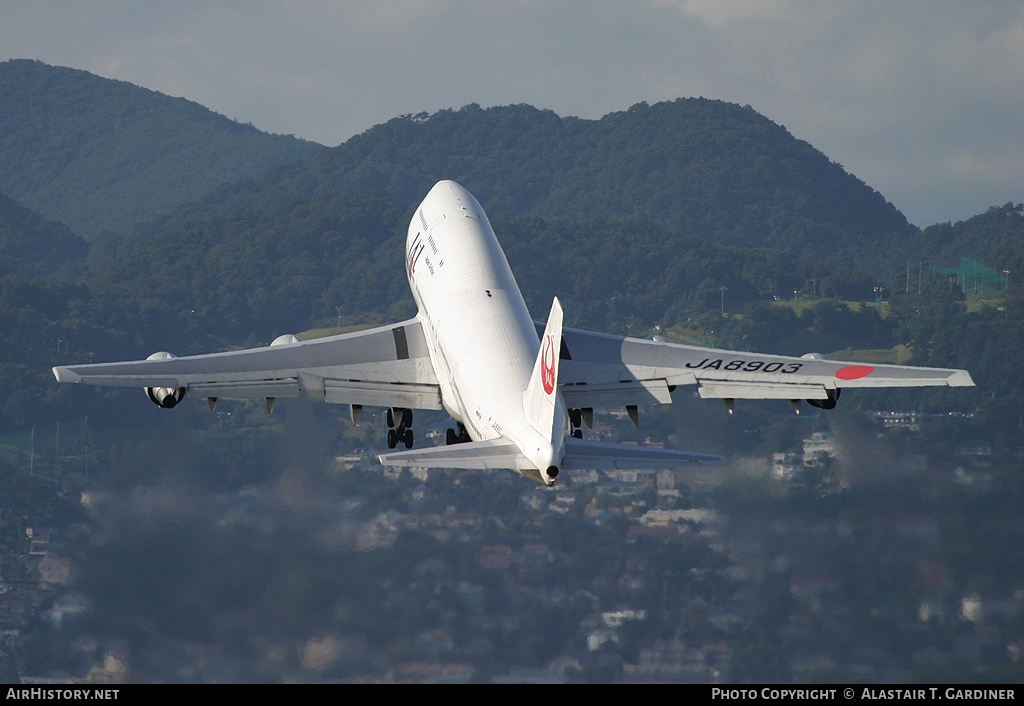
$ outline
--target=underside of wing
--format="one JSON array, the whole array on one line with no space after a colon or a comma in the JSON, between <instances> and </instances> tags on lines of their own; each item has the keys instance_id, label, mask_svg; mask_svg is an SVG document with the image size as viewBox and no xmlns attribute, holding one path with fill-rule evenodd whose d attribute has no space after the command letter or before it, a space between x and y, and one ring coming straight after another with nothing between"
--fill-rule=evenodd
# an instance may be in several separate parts
<instances>
[{"instance_id":1,"label":"underside of wing","mask_svg":"<svg viewBox=\"0 0 1024 706\"><path fill-rule=\"evenodd\" d=\"M795 357L714 349L643 339L621 337L565 328L563 334L559 383L567 406L579 408L619 406L671 402L670 392L677 386L695 385L700 396L706 398L747 399L834 400L840 389L857 387L974 386L969 373L964 370L869 364L828 360L818 355Z\"/></svg>"},{"instance_id":2,"label":"underside of wing","mask_svg":"<svg viewBox=\"0 0 1024 706\"><path fill-rule=\"evenodd\" d=\"M247 350L177 358L170 356L140 361L55 367L54 372L57 381L89 384L183 389L204 397L296 397L302 392L332 403L429 409L441 409L439 388L430 361L420 322L413 319L399 324L307 341L298 341Z\"/></svg>"}]
</instances>

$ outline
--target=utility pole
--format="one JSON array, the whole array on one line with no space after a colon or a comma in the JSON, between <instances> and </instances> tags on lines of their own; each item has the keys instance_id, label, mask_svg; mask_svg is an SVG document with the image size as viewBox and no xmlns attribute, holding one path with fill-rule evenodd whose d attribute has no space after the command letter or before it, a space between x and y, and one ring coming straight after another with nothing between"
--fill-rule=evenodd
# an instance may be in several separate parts
<instances>
[{"instance_id":1,"label":"utility pole","mask_svg":"<svg viewBox=\"0 0 1024 706\"><path fill-rule=\"evenodd\" d=\"M724 317L724 293L727 289L727 287L723 285L719 287L721 298L721 313Z\"/></svg>"}]
</instances>

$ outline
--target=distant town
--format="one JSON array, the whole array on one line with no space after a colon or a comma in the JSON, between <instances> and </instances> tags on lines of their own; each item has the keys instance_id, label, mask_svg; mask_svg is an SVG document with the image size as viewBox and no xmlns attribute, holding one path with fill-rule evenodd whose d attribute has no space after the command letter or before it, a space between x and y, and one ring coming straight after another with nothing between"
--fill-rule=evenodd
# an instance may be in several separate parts
<instances>
[{"instance_id":1,"label":"distant town","mask_svg":"<svg viewBox=\"0 0 1024 706\"><path fill-rule=\"evenodd\" d=\"M154 485L145 499L89 491L74 500L91 519L57 528L34 524L4 535L0 610L6 680L30 683L117 683L145 679L180 681L250 680L299 681L571 683L584 681L741 683L783 680L801 682L882 682L1010 679L1020 675L1024 657L1024 587L1017 572L1024 524L996 528L985 507L999 501L1000 474L990 446L982 440L959 444L951 457L936 459L917 453L877 459L877 470L851 465L843 434L817 430L802 441L802 451L738 458L725 470L574 472L548 491L507 472L386 471L364 450L336 457L325 474L342 484L330 492L331 510L313 501L315 521L302 524L313 553L328 563L360 566L358 584L381 592L369 602L347 588L345 574L329 578L325 606L307 606L318 622L291 621L284 631L256 613L249 597L223 620L244 624L257 635L241 646L140 623L137 639L114 638L105 628L118 598L97 595L95 577L80 586L80 548L103 534L89 527L119 502L145 503L145 522L170 522L179 508L187 518L189 496ZM218 534L244 532L252 544L273 540L290 511L276 490L257 487L215 499L210 516L193 517L202 542L218 543ZM873 411L863 415L882 446L929 420L914 412ZM392 622L388 636L362 632L361 610L384 609ZM587 433L614 439L620 422L608 415ZM1001 540L988 557L975 552L979 534ZM300 600L285 590L274 601ZM1009 552L1007 570L997 564Z\"/></svg>"}]
</instances>

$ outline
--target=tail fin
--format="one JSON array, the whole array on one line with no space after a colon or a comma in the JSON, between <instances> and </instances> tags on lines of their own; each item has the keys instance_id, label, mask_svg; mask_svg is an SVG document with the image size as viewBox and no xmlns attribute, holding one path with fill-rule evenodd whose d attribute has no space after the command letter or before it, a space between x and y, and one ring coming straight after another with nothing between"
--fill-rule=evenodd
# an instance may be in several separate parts
<instances>
[{"instance_id":1,"label":"tail fin","mask_svg":"<svg viewBox=\"0 0 1024 706\"><path fill-rule=\"evenodd\" d=\"M541 339L540 348L530 380L523 396L524 410L527 418L533 428L549 440L555 439L560 432L554 428L557 393L558 371L561 345L563 312L559 301L556 296L553 301L545 329ZM561 419L556 422L561 425Z\"/></svg>"}]
</instances>

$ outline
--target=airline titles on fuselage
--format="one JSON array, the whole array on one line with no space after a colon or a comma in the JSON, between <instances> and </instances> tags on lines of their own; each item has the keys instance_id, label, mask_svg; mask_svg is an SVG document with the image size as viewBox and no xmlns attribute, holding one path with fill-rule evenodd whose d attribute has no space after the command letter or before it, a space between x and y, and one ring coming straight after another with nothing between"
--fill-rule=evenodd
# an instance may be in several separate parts
<instances>
[{"instance_id":1,"label":"airline titles on fuselage","mask_svg":"<svg viewBox=\"0 0 1024 706\"><path fill-rule=\"evenodd\" d=\"M419 259L426 247L422 241L422 234L418 233L409 246L407 250L407 274L410 279ZM423 261L432 277L435 273L435 266L429 256L425 256ZM432 249L435 254L438 252L431 235L428 239ZM437 263L437 267L443 266L443 259Z\"/></svg>"}]
</instances>

